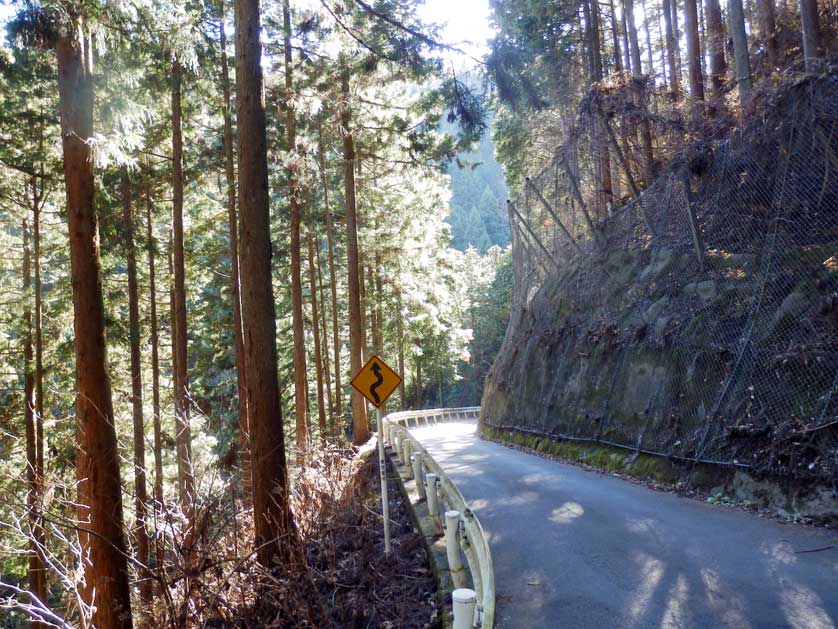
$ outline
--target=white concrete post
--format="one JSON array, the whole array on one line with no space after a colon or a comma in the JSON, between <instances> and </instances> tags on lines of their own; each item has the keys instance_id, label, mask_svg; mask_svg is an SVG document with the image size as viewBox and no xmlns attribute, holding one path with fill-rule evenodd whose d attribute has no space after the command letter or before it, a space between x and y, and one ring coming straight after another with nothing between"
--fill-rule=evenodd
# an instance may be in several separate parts
<instances>
[{"instance_id":1,"label":"white concrete post","mask_svg":"<svg viewBox=\"0 0 838 629\"><path fill-rule=\"evenodd\" d=\"M411 465L410 455L411 449L411 443L409 438L406 434L403 441L402 462L407 468L407 477L412 479L413 475Z\"/></svg>"},{"instance_id":2,"label":"white concrete post","mask_svg":"<svg viewBox=\"0 0 838 629\"><path fill-rule=\"evenodd\" d=\"M391 551L390 536L389 504L385 453L383 439L382 431L379 429L378 442L378 446L380 469L381 495L382 497L382 510L384 530L385 550L385 556L389 556ZM381 427L381 411L377 410L378 425Z\"/></svg>"},{"instance_id":3,"label":"white concrete post","mask_svg":"<svg viewBox=\"0 0 838 629\"><path fill-rule=\"evenodd\" d=\"M472 629L474 626L474 619L477 603L476 593L472 590L467 588L459 588L452 591L453 611L454 618L453 625L453 629Z\"/></svg>"},{"instance_id":4,"label":"white concrete post","mask_svg":"<svg viewBox=\"0 0 838 629\"><path fill-rule=\"evenodd\" d=\"M426 476L426 487L428 507L429 513L434 519L438 519L439 513L439 509L437 499L436 485L437 479L437 475L429 472Z\"/></svg>"},{"instance_id":5,"label":"white concrete post","mask_svg":"<svg viewBox=\"0 0 838 629\"><path fill-rule=\"evenodd\" d=\"M413 475L416 481L416 486L420 499L426 499L427 494L426 493L423 481L422 466L422 454L418 452L411 455L412 468L413 470Z\"/></svg>"},{"instance_id":6,"label":"white concrete post","mask_svg":"<svg viewBox=\"0 0 838 629\"><path fill-rule=\"evenodd\" d=\"M460 512L456 510L445 511L445 530L446 548L448 563L454 587L461 588L466 585L466 577L460 554L459 533Z\"/></svg>"},{"instance_id":7,"label":"white concrete post","mask_svg":"<svg viewBox=\"0 0 838 629\"><path fill-rule=\"evenodd\" d=\"M402 454L402 450L403 430L397 428L395 438L395 444L394 446L397 457L401 460Z\"/></svg>"}]
</instances>

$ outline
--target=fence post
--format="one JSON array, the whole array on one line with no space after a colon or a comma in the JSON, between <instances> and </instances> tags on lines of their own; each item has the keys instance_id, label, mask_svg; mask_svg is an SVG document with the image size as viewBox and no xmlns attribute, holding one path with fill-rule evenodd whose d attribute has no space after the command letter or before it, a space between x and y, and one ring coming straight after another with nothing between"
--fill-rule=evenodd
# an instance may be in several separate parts
<instances>
[{"instance_id":1,"label":"fence post","mask_svg":"<svg viewBox=\"0 0 838 629\"><path fill-rule=\"evenodd\" d=\"M405 434L402 445L402 462L405 466L407 471L407 476L409 479L413 477L413 471L412 471L410 454L411 450L411 445L410 438Z\"/></svg>"},{"instance_id":2,"label":"fence post","mask_svg":"<svg viewBox=\"0 0 838 629\"><path fill-rule=\"evenodd\" d=\"M403 430L399 428L400 429L396 429L395 434L394 447L395 453L401 461L402 451Z\"/></svg>"},{"instance_id":3,"label":"fence post","mask_svg":"<svg viewBox=\"0 0 838 629\"><path fill-rule=\"evenodd\" d=\"M429 513L434 523L438 533L441 532L441 526L439 514L439 498L437 489L438 477L435 473L428 473L426 476L426 484L427 500Z\"/></svg>"},{"instance_id":4,"label":"fence post","mask_svg":"<svg viewBox=\"0 0 838 629\"><path fill-rule=\"evenodd\" d=\"M445 529L446 549L449 567L453 584L455 588L463 588L466 584L465 573L460 554L459 535L460 512L456 510L445 511Z\"/></svg>"},{"instance_id":5,"label":"fence post","mask_svg":"<svg viewBox=\"0 0 838 629\"><path fill-rule=\"evenodd\" d=\"M453 611L454 615L453 629L472 629L474 626L474 619L477 603L476 594L473 590L466 588L459 588L452 592Z\"/></svg>"},{"instance_id":6,"label":"fence post","mask_svg":"<svg viewBox=\"0 0 838 629\"><path fill-rule=\"evenodd\" d=\"M411 455L411 459L413 471L413 475L416 481L416 486L420 499L426 499L427 494L426 493L423 481L422 468L422 453L416 453Z\"/></svg>"}]
</instances>

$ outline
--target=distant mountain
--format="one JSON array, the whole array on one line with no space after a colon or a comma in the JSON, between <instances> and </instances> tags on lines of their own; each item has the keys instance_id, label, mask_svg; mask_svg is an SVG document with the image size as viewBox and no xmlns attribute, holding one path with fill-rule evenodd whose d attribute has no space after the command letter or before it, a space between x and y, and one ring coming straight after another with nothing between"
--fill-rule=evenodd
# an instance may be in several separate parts
<instances>
[{"instance_id":1,"label":"distant mountain","mask_svg":"<svg viewBox=\"0 0 838 629\"><path fill-rule=\"evenodd\" d=\"M452 212L446 220L451 226L452 234L452 247L463 251L472 245L483 254L493 245L506 246L509 242L509 227L505 207L508 192L501 166L494 158L494 146L489 129L484 134L477 151L458 155L459 164L455 161L450 164L446 172L451 176L452 198L451 204Z\"/></svg>"}]
</instances>

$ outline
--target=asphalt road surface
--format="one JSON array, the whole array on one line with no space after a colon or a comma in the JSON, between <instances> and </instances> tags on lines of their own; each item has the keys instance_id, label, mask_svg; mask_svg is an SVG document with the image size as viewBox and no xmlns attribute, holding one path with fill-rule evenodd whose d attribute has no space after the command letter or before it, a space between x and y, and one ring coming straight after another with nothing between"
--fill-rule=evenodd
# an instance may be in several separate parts
<instances>
[{"instance_id":1,"label":"asphalt road surface","mask_svg":"<svg viewBox=\"0 0 838 629\"><path fill-rule=\"evenodd\" d=\"M709 505L488 442L475 435L476 421L432 425L411 430L456 483L486 529L493 557L498 602L495 625L502 628L719 627L752 628L789 627L812 629L835 628L838 623L838 533L773 522L732 508Z\"/></svg>"}]
</instances>

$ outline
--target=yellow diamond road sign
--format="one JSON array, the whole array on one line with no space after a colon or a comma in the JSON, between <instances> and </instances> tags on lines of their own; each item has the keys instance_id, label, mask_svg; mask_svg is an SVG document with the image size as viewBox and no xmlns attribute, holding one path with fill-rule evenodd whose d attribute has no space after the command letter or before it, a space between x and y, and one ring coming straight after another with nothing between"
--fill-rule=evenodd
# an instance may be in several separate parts
<instances>
[{"instance_id":1,"label":"yellow diamond road sign","mask_svg":"<svg viewBox=\"0 0 838 629\"><path fill-rule=\"evenodd\" d=\"M355 376L351 382L352 386L377 408L380 408L402 381L399 375L376 356L372 356L363 367Z\"/></svg>"}]
</instances>

